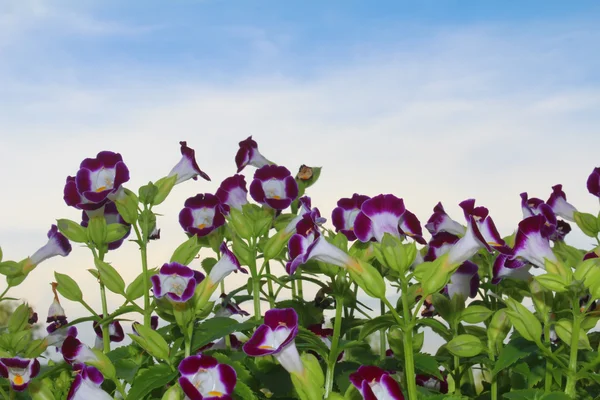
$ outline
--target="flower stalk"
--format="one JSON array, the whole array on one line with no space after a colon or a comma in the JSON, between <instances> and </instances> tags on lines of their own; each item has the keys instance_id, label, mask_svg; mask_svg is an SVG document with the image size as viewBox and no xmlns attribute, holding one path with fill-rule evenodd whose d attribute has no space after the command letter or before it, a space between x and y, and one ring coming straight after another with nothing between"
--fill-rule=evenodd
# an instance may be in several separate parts
<instances>
[{"instance_id":1,"label":"flower stalk","mask_svg":"<svg viewBox=\"0 0 600 400\"><path fill-rule=\"evenodd\" d=\"M343 299L339 296L335 296L336 308L334 323L334 331L333 333L327 368L325 384L325 398L328 398L333 388L334 374L335 366L337 362L338 352L338 348L341 330L342 317L343 303Z\"/></svg>"},{"instance_id":2,"label":"flower stalk","mask_svg":"<svg viewBox=\"0 0 600 400\"><path fill-rule=\"evenodd\" d=\"M577 368L577 362L579 342L579 335L581 324L582 315L581 314L578 297L572 300L573 319L572 336L571 335L570 352L567 380L564 393L573 398L576 398Z\"/></svg>"}]
</instances>

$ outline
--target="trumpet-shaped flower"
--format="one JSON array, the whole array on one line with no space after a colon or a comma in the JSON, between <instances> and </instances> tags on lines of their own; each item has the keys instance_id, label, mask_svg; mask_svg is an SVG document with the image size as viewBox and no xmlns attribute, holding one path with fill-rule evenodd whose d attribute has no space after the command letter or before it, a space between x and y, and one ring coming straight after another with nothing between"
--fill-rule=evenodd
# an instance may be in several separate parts
<instances>
[{"instance_id":1,"label":"trumpet-shaped flower","mask_svg":"<svg viewBox=\"0 0 600 400\"><path fill-rule=\"evenodd\" d=\"M295 344L294 340L298 332L298 317L296 311L290 307L285 309L271 309L265 313L264 324L259 326L249 340L244 344L243 349L246 354L250 356L256 356L273 355L288 372L298 374L303 372L304 368Z\"/></svg>"},{"instance_id":2,"label":"trumpet-shaped flower","mask_svg":"<svg viewBox=\"0 0 600 400\"><path fill-rule=\"evenodd\" d=\"M48 315L46 321L48 323L56 322L60 322L62 325L66 324L67 319L66 317L64 308L61 306L56 289L58 285L55 281L52 284L52 290L54 294L54 299L48 310Z\"/></svg>"},{"instance_id":3,"label":"trumpet-shaped flower","mask_svg":"<svg viewBox=\"0 0 600 400\"><path fill-rule=\"evenodd\" d=\"M427 251L424 257L424 261L433 261L437 258L446 253L451 249L454 244L461 239L457 236L448 232L443 231L434 235L428 244Z\"/></svg>"},{"instance_id":4,"label":"trumpet-shaped flower","mask_svg":"<svg viewBox=\"0 0 600 400\"><path fill-rule=\"evenodd\" d=\"M48 334L45 339L47 346L56 346L58 352L67 338L67 337L71 336L76 338L78 334L78 330L75 326L67 327L68 322L65 318L64 322L56 321L49 324L46 328Z\"/></svg>"},{"instance_id":5,"label":"trumpet-shaped flower","mask_svg":"<svg viewBox=\"0 0 600 400\"><path fill-rule=\"evenodd\" d=\"M562 185L560 184L552 187L553 191L546 203L552 210L555 214L561 217L570 221L574 221L574 214L577 210L573 205L567 202L566 195L562 189Z\"/></svg>"},{"instance_id":6,"label":"trumpet-shaped flower","mask_svg":"<svg viewBox=\"0 0 600 400\"><path fill-rule=\"evenodd\" d=\"M75 177L68 177L66 183L64 190L64 199L67 205L72 206L84 210L95 210L101 208L108 200L109 195L116 192L122 184L129 180L129 171L120 154L108 151L103 151L98 153L96 158L88 158L83 160Z\"/></svg>"},{"instance_id":7,"label":"trumpet-shaped flower","mask_svg":"<svg viewBox=\"0 0 600 400\"><path fill-rule=\"evenodd\" d=\"M354 232L354 225L357 215L360 213L362 204L371 198L367 196L354 193L351 198L343 198L338 200L336 208L332 212L332 222L337 232L342 232L347 238L350 241L356 240L356 236Z\"/></svg>"},{"instance_id":8,"label":"trumpet-shaped flower","mask_svg":"<svg viewBox=\"0 0 600 400\"><path fill-rule=\"evenodd\" d=\"M94 361L98 361L98 358L90 348L86 345L73 336L67 336L62 346L61 351L66 362L70 364L83 363Z\"/></svg>"},{"instance_id":9,"label":"trumpet-shaped flower","mask_svg":"<svg viewBox=\"0 0 600 400\"><path fill-rule=\"evenodd\" d=\"M229 250L225 242L223 242L220 246L221 259L214 265L209 274L207 280L210 285L217 285L227 276L231 273L239 271L247 275L247 270L241 267L237 258L233 252Z\"/></svg>"},{"instance_id":10,"label":"trumpet-shaped flower","mask_svg":"<svg viewBox=\"0 0 600 400\"><path fill-rule=\"evenodd\" d=\"M380 242L383 237L384 233L388 233L396 237L400 237L399 226L402 216L406 210L402 199L390 194L382 194L365 201L361 207L361 211L357 214L354 224L354 232L358 240L362 242L367 242L374 239Z\"/></svg>"},{"instance_id":11,"label":"trumpet-shaped flower","mask_svg":"<svg viewBox=\"0 0 600 400\"><path fill-rule=\"evenodd\" d=\"M433 236L441 232L446 232L450 234L457 235L464 235L466 230L464 226L459 223L451 218L445 211L441 202L437 202L439 203L433 209L434 212L429 219L425 227Z\"/></svg>"},{"instance_id":12,"label":"trumpet-shaped flower","mask_svg":"<svg viewBox=\"0 0 600 400\"><path fill-rule=\"evenodd\" d=\"M108 330L110 342L115 342L117 343L123 341L125 337L124 331L119 321L118 320L114 320L108 324ZM93 328L96 334L96 339L95 348L101 349L103 345L103 334L101 325L96 322L93 323ZM103 319L103 314L100 314L99 317Z\"/></svg>"},{"instance_id":13,"label":"trumpet-shaped flower","mask_svg":"<svg viewBox=\"0 0 600 400\"><path fill-rule=\"evenodd\" d=\"M199 276L193 270L186 266L175 262L163 264L158 274L153 275L151 278L155 298L161 298L165 296L171 301L177 303L183 303L189 300L194 294L196 287L199 282L195 279Z\"/></svg>"},{"instance_id":14,"label":"trumpet-shaped flower","mask_svg":"<svg viewBox=\"0 0 600 400\"><path fill-rule=\"evenodd\" d=\"M590 194L600 198L600 167L596 167L589 176L587 180L587 188Z\"/></svg>"},{"instance_id":15,"label":"trumpet-shaped flower","mask_svg":"<svg viewBox=\"0 0 600 400\"><path fill-rule=\"evenodd\" d=\"M215 313L215 316L220 317L230 317L234 315L249 316L250 314L244 310L240 308L236 302L231 298L227 301L227 296L224 292L220 295L221 303L218 309Z\"/></svg>"},{"instance_id":16,"label":"trumpet-shaped flower","mask_svg":"<svg viewBox=\"0 0 600 400\"><path fill-rule=\"evenodd\" d=\"M444 292L452 299L456 294L460 294L464 300L468 297L474 298L477 294L479 283L478 266L470 261L466 261L450 276L450 281L445 287Z\"/></svg>"},{"instance_id":17,"label":"trumpet-shaped flower","mask_svg":"<svg viewBox=\"0 0 600 400\"><path fill-rule=\"evenodd\" d=\"M481 206L475 207L475 199L469 199L460 203L459 206L463 209L466 219L471 219L477 227L478 237L487 250L495 249L505 253L510 252L504 240L500 236L487 208Z\"/></svg>"},{"instance_id":18,"label":"trumpet-shaped flower","mask_svg":"<svg viewBox=\"0 0 600 400\"><path fill-rule=\"evenodd\" d=\"M510 278L520 280L526 280L532 275L528 272L532 266L522 259L511 259L508 255L499 254L494 262L493 269L493 276L492 283L495 284L499 283L504 278Z\"/></svg>"},{"instance_id":19,"label":"trumpet-shaped flower","mask_svg":"<svg viewBox=\"0 0 600 400\"><path fill-rule=\"evenodd\" d=\"M515 239L515 244L513 248L513 257L520 257L538 267L545 268L545 260L556 262L557 260L550 246L548 238L544 238L542 234L542 228L545 222L544 216L536 215L525 219L519 223L519 227Z\"/></svg>"},{"instance_id":20,"label":"trumpet-shaped flower","mask_svg":"<svg viewBox=\"0 0 600 400\"><path fill-rule=\"evenodd\" d=\"M125 222L125 221L119 213L116 206L115 202L107 202L104 208L104 216L107 224L119 224L123 225L127 227L127 231L125 235L120 239L116 241L108 243L108 250L114 250L120 247L125 240L129 235L131 231L131 225ZM88 212L84 211L82 213L82 220L81 224L83 227L87 227L89 223L89 217Z\"/></svg>"},{"instance_id":21,"label":"trumpet-shaped flower","mask_svg":"<svg viewBox=\"0 0 600 400\"><path fill-rule=\"evenodd\" d=\"M97 368L83 364L75 364L74 369L76 375L67 396L67 400L112 400L113 398L101 388L104 378L101 372Z\"/></svg>"},{"instance_id":22,"label":"trumpet-shaped flower","mask_svg":"<svg viewBox=\"0 0 600 400\"><path fill-rule=\"evenodd\" d=\"M216 196L222 204L226 204L230 207L241 210L244 205L248 203L247 196L246 182L243 175L236 174L236 175L225 179L221 184L216 193Z\"/></svg>"},{"instance_id":23,"label":"trumpet-shaped flower","mask_svg":"<svg viewBox=\"0 0 600 400\"><path fill-rule=\"evenodd\" d=\"M16 357L14 358L0 358L0 376L7 378L10 382L12 389L18 392L24 391L27 387L31 379L38 375L40 368L40 362L36 359L28 359Z\"/></svg>"},{"instance_id":24,"label":"trumpet-shaped flower","mask_svg":"<svg viewBox=\"0 0 600 400\"><path fill-rule=\"evenodd\" d=\"M389 373L378 367L374 366L360 366L358 370L349 376L351 382L358 390L362 395L364 400L403 400L404 398L399 385L390 375Z\"/></svg>"},{"instance_id":25,"label":"trumpet-shaped flower","mask_svg":"<svg viewBox=\"0 0 600 400\"><path fill-rule=\"evenodd\" d=\"M539 208L546 203L542 199L536 198L529 198L527 192L520 193L521 201L521 207L523 214L523 218L527 218L527 217L540 214L541 212Z\"/></svg>"},{"instance_id":26,"label":"trumpet-shaped flower","mask_svg":"<svg viewBox=\"0 0 600 400\"><path fill-rule=\"evenodd\" d=\"M262 168L263 166L271 164L263 155L259 152L257 142L252 139L252 135L245 140L239 142L239 149L235 157L235 161L237 166L237 173L241 172L247 165L251 165L257 168Z\"/></svg>"},{"instance_id":27,"label":"trumpet-shaped flower","mask_svg":"<svg viewBox=\"0 0 600 400\"><path fill-rule=\"evenodd\" d=\"M296 181L291 175L290 171L286 168L282 166L270 165L265 165L255 172L253 181L250 186L250 193L253 199L259 203L270 207L276 210L282 210L288 207L295 200L298 195L298 186Z\"/></svg>"},{"instance_id":28,"label":"trumpet-shaped flower","mask_svg":"<svg viewBox=\"0 0 600 400\"><path fill-rule=\"evenodd\" d=\"M179 221L181 226L188 234L200 237L207 235L217 228L221 226L225 223L225 218L224 214L228 212L228 206L222 204L216 196L211 194L198 194L185 200L184 206L179 215Z\"/></svg>"},{"instance_id":29,"label":"trumpet-shaped flower","mask_svg":"<svg viewBox=\"0 0 600 400\"><path fill-rule=\"evenodd\" d=\"M26 266L27 270L31 270L42 262L50 258L57 256L66 257L72 251L72 247L68 239L58 231L57 225L51 225L51 227L47 234L48 242L34 253L28 260Z\"/></svg>"},{"instance_id":30,"label":"trumpet-shaped flower","mask_svg":"<svg viewBox=\"0 0 600 400\"><path fill-rule=\"evenodd\" d=\"M422 245L427 243L422 235L422 230L420 222L416 216L416 215L409 211L410 210L405 210L399 222L399 232L401 235L405 235L411 238Z\"/></svg>"},{"instance_id":31,"label":"trumpet-shaped flower","mask_svg":"<svg viewBox=\"0 0 600 400\"><path fill-rule=\"evenodd\" d=\"M208 181L212 180L207 174L200 169L195 158L195 150L188 147L186 141L180 141L180 149L182 157L169 173L168 177L177 176L175 184L179 184L190 179L197 180L199 176Z\"/></svg>"},{"instance_id":32,"label":"trumpet-shaped flower","mask_svg":"<svg viewBox=\"0 0 600 400\"><path fill-rule=\"evenodd\" d=\"M181 361L178 368L181 375L179 382L182 389L189 400L215 399L230 399L235 387L237 379L236 372L231 366L224 364L219 364L215 358L202 354L200 355L190 356Z\"/></svg>"}]
</instances>

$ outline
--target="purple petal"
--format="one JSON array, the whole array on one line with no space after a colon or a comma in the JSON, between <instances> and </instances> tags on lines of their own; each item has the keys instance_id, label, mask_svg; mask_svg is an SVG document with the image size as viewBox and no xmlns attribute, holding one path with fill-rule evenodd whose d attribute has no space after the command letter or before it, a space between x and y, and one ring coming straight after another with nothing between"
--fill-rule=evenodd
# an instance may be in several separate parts
<instances>
[{"instance_id":1,"label":"purple petal","mask_svg":"<svg viewBox=\"0 0 600 400\"><path fill-rule=\"evenodd\" d=\"M592 172L588 178L587 183L587 188L590 194L600 197L600 167L596 167Z\"/></svg>"}]
</instances>

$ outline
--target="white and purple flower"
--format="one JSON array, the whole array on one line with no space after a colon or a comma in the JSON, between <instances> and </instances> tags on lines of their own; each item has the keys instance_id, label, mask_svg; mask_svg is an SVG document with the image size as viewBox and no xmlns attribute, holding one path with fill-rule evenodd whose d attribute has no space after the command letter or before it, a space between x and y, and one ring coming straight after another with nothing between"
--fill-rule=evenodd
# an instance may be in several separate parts
<instances>
[{"instance_id":1,"label":"white and purple flower","mask_svg":"<svg viewBox=\"0 0 600 400\"><path fill-rule=\"evenodd\" d=\"M51 225L51 227L47 234L48 242L34 253L27 261L25 267L25 272L28 272L47 259L57 256L67 257L73 249L69 241L63 234L59 232L56 225Z\"/></svg>"},{"instance_id":2,"label":"white and purple flower","mask_svg":"<svg viewBox=\"0 0 600 400\"><path fill-rule=\"evenodd\" d=\"M205 355L201 355L190 356L181 361L178 368L181 375L179 382L182 389L189 400L197 400L208 399L215 400L219 399L226 400L230 400L237 381L237 376L235 371L231 366L224 364L219 364L215 358Z\"/></svg>"},{"instance_id":3,"label":"white and purple flower","mask_svg":"<svg viewBox=\"0 0 600 400\"><path fill-rule=\"evenodd\" d=\"M209 176L199 168L195 156L195 150L188 147L186 141L180 141L180 149L182 156L181 160L175 165L167 177L177 176L175 184L179 184L190 179L197 180L199 176L208 181L211 180Z\"/></svg>"},{"instance_id":4,"label":"white and purple flower","mask_svg":"<svg viewBox=\"0 0 600 400\"><path fill-rule=\"evenodd\" d=\"M13 390L19 392L24 391L29 384L30 380L39 374L40 368L40 362L36 359L28 359L17 357L12 358L0 358L0 376L8 379Z\"/></svg>"},{"instance_id":5,"label":"white and purple flower","mask_svg":"<svg viewBox=\"0 0 600 400\"><path fill-rule=\"evenodd\" d=\"M351 382L359 391L365 400L404 400L399 384L391 377L389 373L378 367L374 366L360 366L358 370L349 376Z\"/></svg>"},{"instance_id":6,"label":"white and purple flower","mask_svg":"<svg viewBox=\"0 0 600 400\"><path fill-rule=\"evenodd\" d=\"M244 310L240 308L238 304L231 298L227 301L227 296L224 292L220 295L221 303L218 308L215 312L215 317L230 317L234 315L249 316L250 314Z\"/></svg>"},{"instance_id":7,"label":"white and purple flower","mask_svg":"<svg viewBox=\"0 0 600 400\"><path fill-rule=\"evenodd\" d=\"M108 151L103 151L98 153L96 158L88 158L83 160L80 165L80 168L75 177L68 176L64 190L64 199L67 205L71 206L84 210L95 210L101 208L108 200L109 195L116 192L123 183L129 181L129 171L120 154Z\"/></svg>"},{"instance_id":8,"label":"white and purple flower","mask_svg":"<svg viewBox=\"0 0 600 400\"><path fill-rule=\"evenodd\" d=\"M276 210L283 210L288 207L295 200L299 193L297 183L288 169L282 166L270 165L265 165L255 172L253 181L250 185L250 193L253 199L259 203L270 207Z\"/></svg>"},{"instance_id":9,"label":"white and purple flower","mask_svg":"<svg viewBox=\"0 0 600 400\"><path fill-rule=\"evenodd\" d=\"M246 269L242 268L237 258L233 252L229 249L224 241L219 248L221 255L221 257L211 270L207 278L207 285L212 286L217 286L226 277L233 272L237 273L238 271L246 274L248 273Z\"/></svg>"},{"instance_id":10,"label":"white and purple flower","mask_svg":"<svg viewBox=\"0 0 600 400\"><path fill-rule=\"evenodd\" d=\"M461 295L463 299L467 299L467 297L474 298L477 294L480 281L478 273L478 266L470 261L465 261L451 276L449 282L444 289L444 291L448 296L451 299L457 294Z\"/></svg>"},{"instance_id":11,"label":"white and purple flower","mask_svg":"<svg viewBox=\"0 0 600 400\"><path fill-rule=\"evenodd\" d=\"M244 344L243 349L246 354L250 356L256 356L273 355L286 370L290 373L300 374L305 370L295 344L294 340L298 332L298 317L296 311L290 307L285 309L272 309L266 312L264 318L264 324L259 326L249 340Z\"/></svg>"},{"instance_id":12,"label":"white and purple flower","mask_svg":"<svg viewBox=\"0 0 600 400\"><path fill-rule=\"evenodd\" d=\"M434 376L419 374L416 375L416 384L419 386L445 394L448 393L449 387L448 388L447 376L440 370L444 379L442 380Z\"/></svg>"},{"instance_id":13,"label":"white and purple flower","mask_svg":"<svg viewBox=\"0 0 600 400\"><path fill-rule=\"evenodd\" d=\"M398 228L400 235L404 235L409 237L418 243L423 244L423 245L427 243L422 235L422 230L420 222L416 216L416 215L408 210L405 211L400 219Z\"/></svg>"},{"instance_id":14,"label":"white and purple flower","mask_svg":"<svg viewBox=\"0 0 600 400\"><path fill-rule=\"evenodd\" d=\"M112 400L113 398L101 388L104 378L101 372L97 368L80 363L74 365L74 370L76 374L75 378L71 386L67 396L67 400Z\"/></svg>"},{"instance_id":15,"label":"white and purple flower","mask_svg":"<svg viewBox=\"0 0 600 400\"><path fill-rule=\"evenodd\" d=\"M61 350L63 357L67 363L72 364L91 362L98 361L98 358L94 352L86 345L73 336L67 336L62 346Z\"/></svg>"},{"instance_id":16,"label":"white and purple flower","mask_svg":"<svg viewBox=\"0 0 600 400\"><path fill-rule=\"evenodd\" d=\"M587 188L590 194L600 198L600 167L596 167L589 176L587 180Z\"/></svg>"},{"instance_id":17,"label":"white and purple flower","mask_svg":"<svg viewBox=\"0 0 600 400\"><path fill-rule=\"evenodd\" d=\"M120 247L125 240L129 235L131 231L131 225L125 222L125 221L119 213L116 204L113 202L107 202L104 208L104 217L107 224L119 224L123 225L127 227L127 233L120 239L116 241L108 243L108 250L114 250ZM89 223L89 216L86 211L82 211L82 220L81 224L83 227L87 227Z\"/></svg>"},{"instance_id":18,"label":"white and purple flower","mask_svg":"<svg viewBox=\"0 0 600 400\"><path fill-rule=\"evenodd\" d=\"M454 244L460 240L459 237L449 232L441 231L433 236L429 242L427 247L427 251L424 257L424 261L433 261L450 250Z\"/></svg>"},{"instance_id":19,"label":"white and purple flower","mask_svg":"<svg viewBox=\"0 0 600 400\"><path fill-rule=\"evenodd\" d=\"M332 212L332 222L337 232L341 232L346 236L349 241L355 241L357 238L354 232L354 225L356 217L360 213L362 204L371 198L367 196L354 193L351 198L343 198L338 200L336 208Z\"/></svg>"},{"instance_id":20,"label":"white and purple flower","mask_svg":"<svg viewBox=\"0 0 600 400\"><path fill-rule=\"evenodd\" d=\"M561 217L570 221L574 221L574 214L577 210L573 205L567 202L566 195L562 189L562 185L559 184L552 187L553 191L546 203L552 210L556 215Z\"/></svg>"},{"instance_id":21,"label":"white and purple flower","mask_svg":"<svg viewBox=\"0 0 600 400\"><path fill-rule=\"evenodd\" d=\"M151 280L153 287L154 296L159 299L166 296L171 301L177 303L184 303L193 297L197 284L201 283L196 279L202 279L205 277L200 273L193 270L188 267L178 263L164 263L158 274L152 275Z\"/></svg>"},{"instance_id":22,"label":"white and purple flower","mask_svg":"<svg viewBox=\"0 0 600 400\"><path fill-rule=\"evenodd\" d=\"M232 208L241 210L244 205L248 203L247 196L248 190L247 192L245 177L242 175L237 174L225 179L221 184L216 193L216 196L222 204L225 204Z\"/></svg>"},{"instance_id":23,"label":"white and purple flower","mask_svg":"<svg viewBox=\"0 0 600 400\"><path fill-rule=\"evenodd\" d=\"M108 330L110 342L114 342L117 343L123 341L125 337L124 331L119 321L118 320L114 320L108 324ZM93 323L93 328L96 334L95 348L102 349L103 345L103 334L101 325L99 325L97 321ZM100 314L99 317L103 319L103 314Z\"/></svg>"},{"instance_id":24,"label":"white and purple flower","mask_svg":"<svg viewBox=\"0 0 600 400\"><path fill-rule=\"evenodd\" d=\"M508 256L503 254L499 254L494 262L493 269L493 275L492 284L497 284L504 278L510 278L518 280L526 280L532 276L529 272L531 265L522 259L516 258L512 259Z\"/></svg>"},{"instance_id":25,"label":"white and purple flower","mask_svg":"<svg viewBox=\"0 0 600 400\"><path fill-rule=\"evenodd\" d=\"M263 166L271 164L259 151L257 142L252 139L252 135L245 140L239 142L239 149L235 157L235 160L237 168L237 173L241 172L247 165L251 165L257 168L262 168Z\"/></svg>"},{"instance_id":26,"label":"white and purple flower","mask_svg":"<svg viewBox=\"0 0 600 400\"><path fill-rule=\"evenodd\" d=\"M390 194L381 194L363 202L361 206L361 210L356 216L354 224L354 232L358 240L362 242L367 242L374 239L380 242L384 234L388 233L396 237L400 237L399 226L402 217L406 210L402 199Z\"/></svg>"},{"instance_id":27,"label":"white and purple flower","mask_svg":"<svg viewBox=\"0 0 600 400\"><path fill-rule=\"evenodd\" d=\"M228 206L222 204L216 195L208 194L199 194L186 200L184 206L179 215L179 221L181 226L188 234L200 237L208 235L217 228L225 224L225 215L228 211Z\"/></svg>"},{"instance_id":28,"label":"white and purple flower","mask_svg":"<svg viewBox=\"0 0 600 400\"><path fill-rule=\"evenodd\" d=\"M425 227L433 236L441 232L446 232L455 235L464 235L466 230L464 226L459 223L451 218L445 211L441 202L437 202L439 203L433 209L434 212L426 223Z\"/></svg>"},{"instance_id":29,"label":"white and purple flower","mask_svg":"<svg viewBox=\"0 0 600 400\"><path fill-rule=\"evenodd\" d=\"M518 230L515 239L515 244L513 248L513 257L520 257L534 265L541 268L545 268L545 259L555 263L557 259L552 250L549 243L549 239L542 236L542 230L545 223L545 218L540 215L536 215L527 218L520 222Z\"/></svg>"}]
</instances>

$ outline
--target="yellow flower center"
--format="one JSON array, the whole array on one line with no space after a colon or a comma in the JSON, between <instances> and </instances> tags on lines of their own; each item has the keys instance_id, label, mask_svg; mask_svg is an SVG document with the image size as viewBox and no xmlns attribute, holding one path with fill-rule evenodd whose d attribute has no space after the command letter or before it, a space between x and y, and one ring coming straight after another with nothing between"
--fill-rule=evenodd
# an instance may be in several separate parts
<instances>
[{"instance_id":1,"label":"yellow flower center","mask_svg":"<svg viewBox=\"0 0 600 400\"><path fill-rule=\"evenodd\" d=\"M262 345L257 347L260 349L273 349L273 346L267 345Z\"/></svg>"},{"instance_id":2,"label":"yellow flower center","mask_svg":"<svg viewBox=\"0 0 600 400\"><path fill-rule=\"evenodd\" d=\"M103 191L106 190L106 186L102 186L96 189L97 194L98 193Z\"/></svg>"},{"instance_id":3,"label":"yellow flower center","mask_svg":"<svg viewBox=\"0 0 600 400\"><path fill-rule=\"evenodd\" d=\"M23 384L24 382L24 380L22 376L18 374L17 373L13 379L14 384L19 386Z\"/></svg>"},{"instance_id":4,"label":"yellow flower center","mask_svg":"<svg viewBox=\"0 0 600 400\"><path fill-rule=\"evenodd\" d=\"M215 397L219 397L223 396L223 393L218 391L210 391L208 394L208 396Z\"/></svg>"},{"instance_id":5,"label":"yellow flower center","mask_svg":"<svg viewBox=\"0 0 600 400\"><path fill-rule=\"evenodd\" d=\"M202 223L198 225L197 224L198 229L204 229L206 226L206 224Z\"/></svg>"}]
</instances>

